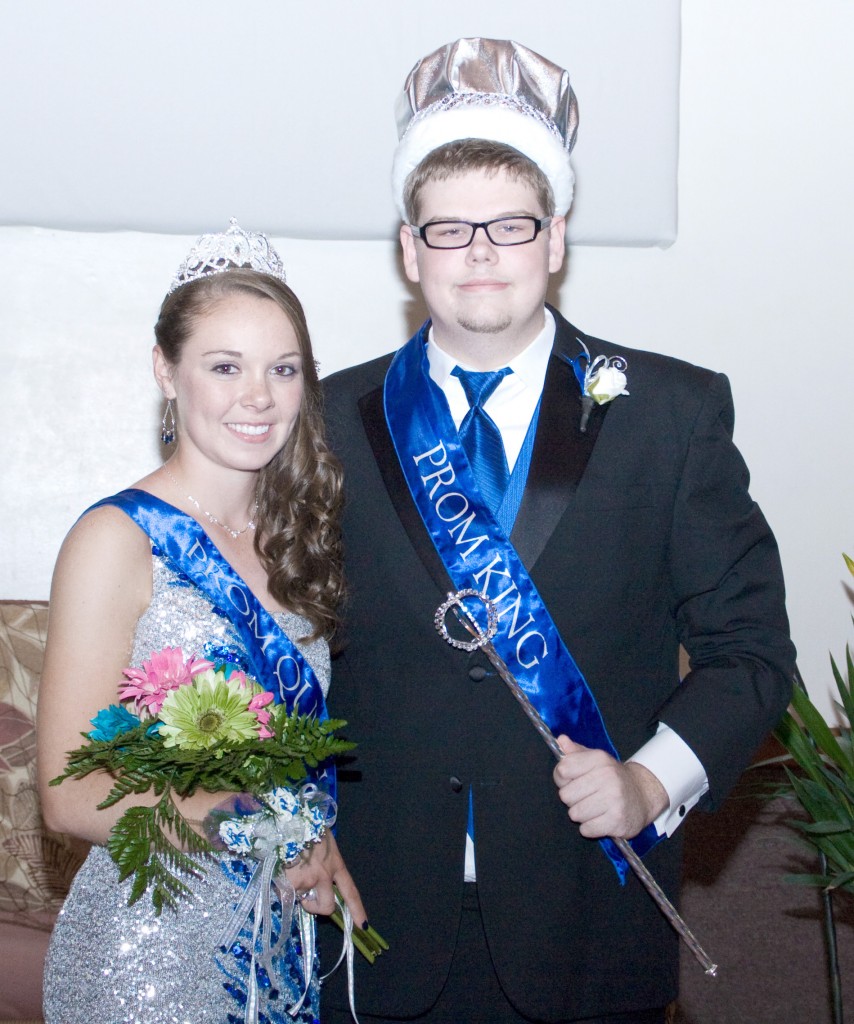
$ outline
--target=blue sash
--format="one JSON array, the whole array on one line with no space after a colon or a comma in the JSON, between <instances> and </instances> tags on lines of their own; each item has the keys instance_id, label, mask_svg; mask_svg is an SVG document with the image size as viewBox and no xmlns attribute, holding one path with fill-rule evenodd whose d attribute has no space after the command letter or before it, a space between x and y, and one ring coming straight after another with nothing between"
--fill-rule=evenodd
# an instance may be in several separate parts
<instances>
[{"instance_id":1,"label":"blue sash","mask_svg":"<svg viewBox=\"0 0 854 1024\"><path fill-rule=\"evenodd\" d=\"M97 502L90 510L106 505L116 506L130 517L150 538L157 548L157 553L177 572L187 577L209 601L215 609L232 623L240 636L249 660L249 673L266 690L274 694L275 703L284 703L290 712L316 715L321 721L328 718L323 692L316 675L301 653L218 550L208 535L194 519L145 491L129 489ZM333 764L316 769L311 775L335 799L335 772Z\"/></svg>"},{"instance_id":2,"label":"blue sash","mask_svg":"<svg viewBox=\"0 0 854 1024\"><path fill-rule=\"evenodd\" d=\"M569 735L575 742L617 755L594 698L517 553L480 496L443 393L430 377L426 349L428 322L395 356L386 376L384 392L385 413L390 433L413 500L456 589L473 588L489 596L497 607L499 622L493 645L552 731ZM599 840L623 882L629 867L611 839ZM631 842L641 856L660 838L651 824Z\"/></svg>"}]
</instances>

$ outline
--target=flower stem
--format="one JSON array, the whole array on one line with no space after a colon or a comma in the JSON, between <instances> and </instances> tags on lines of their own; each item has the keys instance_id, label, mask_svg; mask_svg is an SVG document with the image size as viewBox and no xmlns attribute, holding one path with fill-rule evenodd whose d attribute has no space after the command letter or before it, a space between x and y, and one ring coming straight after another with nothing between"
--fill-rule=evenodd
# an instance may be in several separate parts
<instances>
[{"instance_id":1,"label":"flower stem","mask_svg":"<svg viewBox=\"0 0 854 1024\"><path fill-rule=\"evenodd\" d=\"M369 963L373 964L375 960L383 951L389 949L389 945L377 931L370 925L366 930L354 925L352 931L353 944L362 954ZM344 925L343 915L340 909L336 909L329 917L343 933Z\"/></svg>"}]
</instances>

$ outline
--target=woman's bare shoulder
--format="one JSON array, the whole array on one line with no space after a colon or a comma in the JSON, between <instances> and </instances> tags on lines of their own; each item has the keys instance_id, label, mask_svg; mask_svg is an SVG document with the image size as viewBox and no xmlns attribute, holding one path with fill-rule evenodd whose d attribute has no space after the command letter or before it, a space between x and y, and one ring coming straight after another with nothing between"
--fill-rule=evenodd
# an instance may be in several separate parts
<instances>
[{"instance_id":1,"label":"woman's bare shoulder","mask_svg":"<svg viewBox=\"0 0 854 1024\"><path fill-rule=\"evenodd\" d=\"M100 506L84 514L70 530L61 547L54 573L51 595L52 611L83 601L90 606L96 604L105 609L116 601L126 613L141 614L151 597L151 548L149 538L124 512L113 506Z\"/></svg>"},{"instance_id":2,"label":"woman's bare shoulder","mask_svg":"<svg viewBox=\"0 0 854 1024\"><path fill-rule=\"evenodd\" d=\"M77 521L67 535L61 549L60 558L91 557L102 563L108 558L119 558L124 564L128 560L147 559L150 553L150 542L147 536L128 515L116 506L104 505L87 511Z\"/></svg>"}]
</instances>

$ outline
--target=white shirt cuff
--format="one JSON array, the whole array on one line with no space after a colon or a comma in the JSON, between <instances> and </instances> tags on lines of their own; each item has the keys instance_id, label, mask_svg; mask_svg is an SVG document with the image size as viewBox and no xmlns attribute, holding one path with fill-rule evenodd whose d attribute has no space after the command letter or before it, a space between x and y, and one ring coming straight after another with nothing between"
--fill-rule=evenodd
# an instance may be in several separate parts
<instances>
[{"instance_id":1,"label":"white shirt cuff","mask_svg":"<svg viewBox=\"0 0 854 1024\"><path fill-rule=\"evenodd\" d=\"M669 806L653 823L658 834L672 835L688 813L708 790L708 780L704 767L689 746L678 734L664 723L659 723L657 733L628 760L642 765L655 775L668 794Z\"/></svg>"}]
</instances>

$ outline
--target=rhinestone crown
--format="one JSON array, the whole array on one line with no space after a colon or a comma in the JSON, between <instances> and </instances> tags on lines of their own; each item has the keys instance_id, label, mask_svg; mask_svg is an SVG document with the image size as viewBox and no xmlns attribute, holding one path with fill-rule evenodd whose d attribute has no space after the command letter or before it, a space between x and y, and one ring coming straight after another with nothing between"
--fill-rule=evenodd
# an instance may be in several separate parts
<instances>
[{"instance_id":1,"label":"rhinestone crown","mask_svg":"<svg viewBox=\"0 0 854 1024\"><path fill-rule=\"evenodd\" d=\"M286 275L281 258L264 234L247 232L241 228L235 218L231 218L229 227L225 232L206 234L200 236L179 268L168 289L168 295L185 284L201 278L236 268L246 268L275 277L286 283Z\"/></svg>"}]
</instances>

